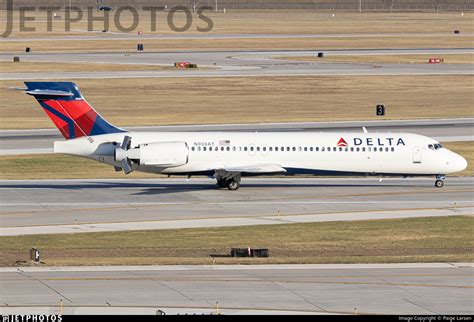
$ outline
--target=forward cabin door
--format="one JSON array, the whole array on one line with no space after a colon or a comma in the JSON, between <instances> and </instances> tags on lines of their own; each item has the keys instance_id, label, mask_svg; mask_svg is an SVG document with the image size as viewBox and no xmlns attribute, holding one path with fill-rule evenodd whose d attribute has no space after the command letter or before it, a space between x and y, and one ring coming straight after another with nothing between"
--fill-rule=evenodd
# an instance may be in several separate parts
<instances>
[{"instance_id":1,"label":"forward cabin door","mask_svg":"<svg viewBox=\"0 0 474 322\"><path fill-rule=\"evenodd\" d=\"M415 148L414 146L413 159L413 163L421 163L422 159L422 148L418 146L416 146Z\"/></svg>"}]
</instances>

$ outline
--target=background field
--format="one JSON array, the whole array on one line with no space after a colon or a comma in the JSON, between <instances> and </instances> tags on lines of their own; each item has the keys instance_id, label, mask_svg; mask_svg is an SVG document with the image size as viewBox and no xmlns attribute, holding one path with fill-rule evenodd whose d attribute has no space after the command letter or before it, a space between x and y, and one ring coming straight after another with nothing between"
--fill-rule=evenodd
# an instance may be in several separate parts
<instances>
[{"instance_id":1,"label":"background field","mask_svg":"<svg viewBox=\"0 0 474 322\"><path fill-rule=\"evenodd\" d=\"M351 56L353 55L329 56L318 58L316 55L312 56L276 56L275 59L283 59L293 61L307 61L323 63L326 62L360 63L368 63L372 64L381 63L406 64L428 64L431 58L438 58L443 59L443 64L474 64L474 54L447 54L435 55L431 54L415 55L395 55L371 55Z\"/></svg>"},{"instance_id":2,"label":"background field","mask_svg":"<svg viewBox=\"0 0 474 322\"><path fill-rule=\"evenodd\" d=\"M456 30L460 30L462 34L474 32L472 21L474 13L469 11L463 12L462 16L460 12L423 12L388 13L384 12L336 12L333 17L333 12L322 12L315 10L252 10L239 11L233 10L225 13L221 12L204 12L213 22L213 29L208 33L215 34L246 34L267 33L290 34L325 34L370 33L447 33L451 34ZM28 17L33 16L36 20L32 22L28 21L25 27L36 28L34 32L19 31L20 27L18 23L14 23L12 37L26 37L54 35L87 35L88 24L86 19L71 24L71 32L65 32L64 12L58 12L64 19L53 21L52 31L47 31L46 12L27 12ZM196 27L207 27L206 23L194 16L189 30L184 33L176 33L167 25L167 18L168 12L157 13L156 31L152 33L150 13L145 11L139 11L139 24L137 28L131 35L136 35L138 30L142 30L145 35L153 33L162 34L193 34L200 33ZM126 11L120 17L120 24L127 27L132 25L133 16ZM184 26L186 22L184 14L177 13L173 18L174 24L179 27ZM97 35L101 35L105 25L100 22L94 22L92 26ZM109 32L119 32L111 18ZM6 12L0 9L0 20L6 21ZM19 21L19 11L14 11L13 20ZM99 13L93 12L94 17L100 17ZM84 17L88 17L86 11ZM70 16L75 17L74 12Z\"/></svg>"},{"instance_id":3,"label":"background field","mask_svg":"<svg viewBox=\"0 0 474 322\"><path fill-rule=\"evenodd\" d=\"M473 117L474 75L464 75L436 76L336 76L314 77L247 77L225 78L163 78L141 79L91 79L76 80L83 94L92 105L110 122L119 126L188 124L278 122L352 120ZM52 123L33 98L18 91L12 91L9 87L25 87L21 81L0 81L0 129L55 128ZM386 117L375 117L375 108L376 104L386 104Z\"/></svg>"},{"instance_id":4,"label":"background field","mask_svg":"<svg viewBox=\"0 0 474 322\"><path fill-rule=\"evenodd\" d=\"M12 237L0 237L0 266L26 265L18 261L28 261L30 248L35 247L42 251L42 259L46 265L132 265L167 264L212 264L211 255L228 255L231 247L248 248L270 248L270 258L241 259L217 256L215 264L320 263L381 263L404 262L469 262L474 260L474 241L472 237L473 217L456 217L419 218L388 220L294 224L240 227L147 231L107 233L92 233L39 235Z\"/></svg>"}]
</instances>

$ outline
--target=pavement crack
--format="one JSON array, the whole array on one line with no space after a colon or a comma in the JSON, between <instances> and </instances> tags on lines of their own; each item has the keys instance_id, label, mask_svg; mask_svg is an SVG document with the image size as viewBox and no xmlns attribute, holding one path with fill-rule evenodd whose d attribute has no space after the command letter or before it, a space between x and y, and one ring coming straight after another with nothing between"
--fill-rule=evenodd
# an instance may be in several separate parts
<instances>
[{"instance_id":1,"label":"pavement crack","mask_svg":"<svg viewBox=\"0 0 474 322\"><path fill-rule=\"evenodd\" d=\"M182 292L169 286L162 282L161 282L150 276L146 276L142 274L139 274L135 272L131 272L130 270L129 274L130 273L137 276L144 277L149 280L156 284L164 287L184 297L189 300L189 301L194 302L194 298L190 297Z\"/></svg>"},{"instance_id":2,"label":"pavement crack","mask_svg":"<svg viewBox=\"0 0 474 322\"><path fill-rule=\"evenodd\" d=\"M405 298L402 299L407 302L420 308L430 312L433 314L439 315L441 314L435 311L433 311L423 306L416 303Z\"/></svg>"},{"instance_id":3,"label":"pavement crack","mask_svg":"<svg viewBox=\"0 0 474 322\"><path fill-rule=\"evenodd\" d=\"M382 281L388 285L394 286L396 288L409 294L414 296L418 298L423 298L417 294L410 291L396 284L392 283L385 279L379 276L373 276L373 275L371 276Z\"/></svg>"},{"instance_id":4,"label":"pavement crack","mask_svg":"<svg viewBox=\"0 0 474 322\"><path fill-rule=\"evenodd\" d=\"M28 275L22 271L17 273L28 278L32 280L36 281L40 283L52 291L57 294L62 298L63 298L71 303L73 303L73 301L51 286L41 280Z\"/></svg>"},{"instance_id":5,"label":"pavement crack","mask_svg":"<svg viewBox=\"0 0 474 322\"><path fill-rule=\"evenodd\" d=\"M274 285L284 290L293 294L304 301L306 303L319 310L319 311L328 312L328 311L321 307L313 303L305 297L297 292L288 288L284 286L278 282L273 281L263 276L257 274L252 276L257 277Z\"/></svg>"}]
</instances>

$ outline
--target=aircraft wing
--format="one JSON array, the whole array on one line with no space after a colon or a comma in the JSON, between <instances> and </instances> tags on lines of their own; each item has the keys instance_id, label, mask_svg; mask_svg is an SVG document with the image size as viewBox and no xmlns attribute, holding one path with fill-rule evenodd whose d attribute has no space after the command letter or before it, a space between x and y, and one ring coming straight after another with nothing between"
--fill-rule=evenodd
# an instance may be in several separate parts
<instances>
[{"instance_id":1,"label":"aircraft wing","mask_svg":"<svg viewBox=\"0 0 474 322\"><path fill-rule=\"evenodd\" d=\"M286 170L279 165L275 164L256 164L254 165L234 166L230 167L226 167L220 170L222 170L226 172L239 173L275 173L286 172Z\"/></svg>"}]
</instances>

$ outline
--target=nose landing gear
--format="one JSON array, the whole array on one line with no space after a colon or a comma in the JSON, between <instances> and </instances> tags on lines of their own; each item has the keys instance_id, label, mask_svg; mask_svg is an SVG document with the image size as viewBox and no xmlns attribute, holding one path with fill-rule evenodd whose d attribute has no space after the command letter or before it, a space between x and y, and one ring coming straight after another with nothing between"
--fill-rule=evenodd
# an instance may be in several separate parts
<instances>
[{"instance_id":1,"label":"nose landing gear","mask_svg":"<svg viewBox=\"0 0 474 322\"><path fill-rule=\"evenodd\" d=\"M435 187L440 188L442 188L444 186L444 182L445 176L443 175L438 175L436 176Z\"/></svg>"}]
</instances>

